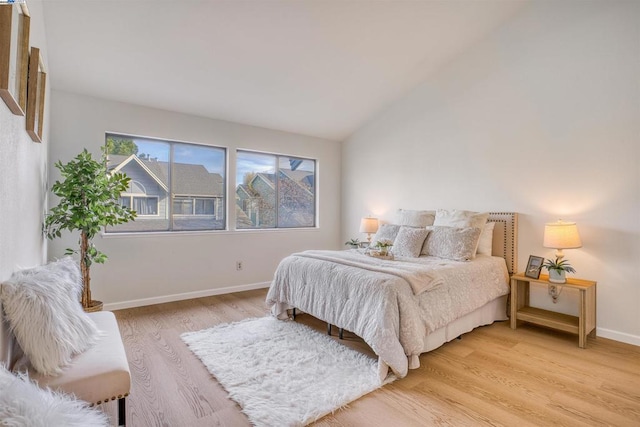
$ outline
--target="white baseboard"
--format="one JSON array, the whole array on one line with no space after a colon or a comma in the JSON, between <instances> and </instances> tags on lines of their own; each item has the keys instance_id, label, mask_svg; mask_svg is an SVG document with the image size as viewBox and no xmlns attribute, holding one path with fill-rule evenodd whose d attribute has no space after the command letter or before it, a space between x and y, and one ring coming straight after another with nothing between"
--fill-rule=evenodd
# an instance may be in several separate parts
<instances>
[{"instance_id":1,"label":"white baseboard","mask_svg":"<svg viewBox=\"0 0 640 427\"><path fill-rule=\"evenodd\" d=\"M601 328L597 328L596 333L597 337L601 337L605 338L638 346L640 346L640 336L634 335L629 334L607 329Z\"/></svg>"},{"instance_id":2,"label":"white baseboard","mask_svg":"<svg viewBox=\"0 0 640 427\"><path fill-rule=\"evenodd\" d=\"M140 299L120 302L104 304L104 310L111 311L123 309L171 302L210 296L266 288L270 286L271 282L262 282L250 284L219 288L176 294Z\"/></svg>"}]
</instances>

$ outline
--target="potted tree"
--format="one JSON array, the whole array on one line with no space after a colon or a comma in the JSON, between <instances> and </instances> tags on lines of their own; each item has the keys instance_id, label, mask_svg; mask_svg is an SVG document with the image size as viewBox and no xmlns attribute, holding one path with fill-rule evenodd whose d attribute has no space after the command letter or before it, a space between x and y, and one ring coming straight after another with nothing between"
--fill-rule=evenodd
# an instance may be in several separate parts
<instances>
[{"instance_id":1,"label":"potted tree","mask_svg":"<svg viewBox=\"0 0 640 427\"><path fill-rule=\"evenodd\" d=\"M566 282L566 272L571 273L575 273L576 271L568 262L568 261L561 258L556 257L555 260L547 259L543 265L543 267L547 269L549 273L549 282L562 284Z\"/></svg>"},{"instance_id":2,"label":"potted tree","mask_svg":"<svg viewBox=\"0 0 640 427\"><path fill-rule=\"evenodd\" d=\"M63 165L59 160L54 166L61 171L62 181L56 181L52 187L52 192L61 199L46 216L44 224L44 231L48 239L60 237L63 230L80 232L78 249L67 248L65 255L79 254L83 286L81 301L84 311L98 311L102 309L102 302L92 300L90 286L90 268L93 262L104 263L108 257L97 249L91 241L104 226L121 224L136 218L136 212L119 204L120 194L129 187L130 179L123 173L108 173L105 150L103 149L101 161L94 160L88 151L85 149L72 160Z\"/></svg>"}]
</instances>

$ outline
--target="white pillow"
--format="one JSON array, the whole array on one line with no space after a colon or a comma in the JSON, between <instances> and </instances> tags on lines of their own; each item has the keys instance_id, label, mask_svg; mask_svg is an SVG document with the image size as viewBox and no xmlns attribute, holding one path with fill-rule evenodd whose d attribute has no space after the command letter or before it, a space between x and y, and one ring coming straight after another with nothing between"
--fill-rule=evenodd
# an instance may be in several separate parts
<instances>
[{"instance_id":1,"label":"white pillow","mask_svg":"<svg viewBox=\"0 0 640 427\"><path fill-rule=\"evenodd\" d=\"M371 241L371 246L375 246L375 242L384 239L388 239L392 241L395 241L397 235L400 229L400 225L390 224L382 224L374 236Z\"/></svg>"},{"instance_id":2,"label":"white pillow","mask_svg":"<svg viewBox=\"0 0 640 427\"><path fill-rule=\"evenodd\" d=\"M477 227L458 228L450 227L432 226L430 231L425 241L422 253L426 255L459 261L468 261L473 259L481 231Z\"/></svg>"},{"instance_id":3,"label":"white pillow","mask_svg":"<svg viewBox=\"0 0 640 427\"><path fill-rule=\"evenodd\" d=\"M470 227L478 228L482 230L487 221L489 213L481 213L463 210L450 210L438 209L436 212L435 219L433 225L438 226L444 226L461 228Z\"/></svg>"},{"instance_id":4,"label":"white pillow","mask_svg":"<svg viewBox=\"0 0 640 427\"><path fill-rule=\"evenodd\" d=\"M395 256L416 258L420 256L421 250L429 232L426 228L418 228L402 226L400 229L393 245L393 253Z\"/></svg>"},{"instance_id":5,"label":"white pillow","mask_svg":"<svg viewBox=\"0 0 640 427\"><path fill-rule=\"evenodd\" d=\"M479 228L482 233L489 214L463 210L450 210L438 209L436 212L436 216L434 222L434 226L442 226L462 228L471 227ZM477 246L474 250L473 256L474 258L477 251Z\"/></svg>"},{"instance_id":6,"label":"white pillow","mask_svg":"<svg viewBox=\"0 0 640 427\"><path fill-rule=\"evenodd\" d=\"M105 414L98 410L88 407L88 403L74 399L72 396L41 388L36 384L30 381L26 375L17 376L8 371L0 363L0 424L9 426L68 427L98 427L109 426L109 421Z\"/></svg>"},{"instance_id":7,"label":"white pillow","mask_svg":"<svg viewBox=\"0 0 640 427\"><path fill-rule=\"evenodd\" d=\"M487 222L484 227L481 233L479 240L477 251L476 253L479 254L492 255L493 235L494 230L495 226L495 222Z\"/></svg>"},{"instance_id":8,"label":"white pillow","mask_svg":"<svg viewBox=\"0 0 640 427\"><path fill-rule=\"evenodd\" d=\"M398 209L398 224L402 226L415 227L419 228L423 228L434 224L435 216L435 211L417 210L410 210Z\"/></svg>"},{"instance_id":9,"label":"white pillow","mask_svg":"<svg viewBox=\"0 0 640 427\"><path fill-rule=\"evenodd\" d=\"M55 375L61 372L62 368L70 363L73 355L82 353L94 345L99 335L99 331L94 323L84 312L79 301L82 285L80 272L77 264L72 258L67 257L43 266L17 271L1 286L0 296L7 319L18 343L34 368L43 375Z\"/></svg>"}]
</instances>

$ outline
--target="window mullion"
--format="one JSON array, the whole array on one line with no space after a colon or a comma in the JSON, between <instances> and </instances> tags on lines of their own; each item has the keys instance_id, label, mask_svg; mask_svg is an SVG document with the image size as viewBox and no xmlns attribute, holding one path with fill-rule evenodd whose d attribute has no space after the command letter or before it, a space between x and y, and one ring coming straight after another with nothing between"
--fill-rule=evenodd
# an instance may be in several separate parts
<instances>
[{"instance_id":1,"label":"window mullion","mask_svg":"<svg viewBox=\"0 0 640 427\"><path fill-rule=\"evenodd\" d=\"M279 193L280 195L279 174L280 170L279 165L279 156L275 156L276 162L274 181L275 185L275 211L274 209L275 215L275 227L278 228L280 227L279 220L279 212L280 200Z\"/></svg>"},{"instance_id":2,"label":"window mullion","mask_svg":"<svg viewBox=\"0 0 640 427\"><path fill-rule=\"evenodd\" d=\"M169 221L169 231L173 231L174 227L174 215L173 210L174 196L173 181L172 179L174 163L173 161L174 157L174 144L169 142L169 163L167 169L168 179L168 201L167 205Z\"/></svg>"}]
</instances>

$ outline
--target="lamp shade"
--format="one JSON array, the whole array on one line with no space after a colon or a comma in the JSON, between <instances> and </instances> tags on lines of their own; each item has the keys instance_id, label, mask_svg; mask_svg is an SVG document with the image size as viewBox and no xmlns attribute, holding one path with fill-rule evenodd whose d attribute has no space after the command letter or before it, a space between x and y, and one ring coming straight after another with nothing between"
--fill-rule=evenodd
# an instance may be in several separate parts
<instances>
[{"instance_id":1,"label":"lamp shade","mask_svg":"<svg viewBox=\"0 0 640 427\"><path fill-rule=\"evenodd\" d=\"M582 244L578 231L577 226L575 222L564 222L560 219L559 221L545 224L544 236L543 241L543 246L547 248L562 249L580 248Z\"/></svg>"},{"instance_id":2,"label":"lamp shade","mask_svg":"<svg viewBox=\"0 0 640 427\"><path fill-rule=\"evenodd\" d=\"M367 217L361 219L360 227L359 232L364 233L376 233L378 229L378 219L376 218Z\"/></svg>"}]
</instances>

